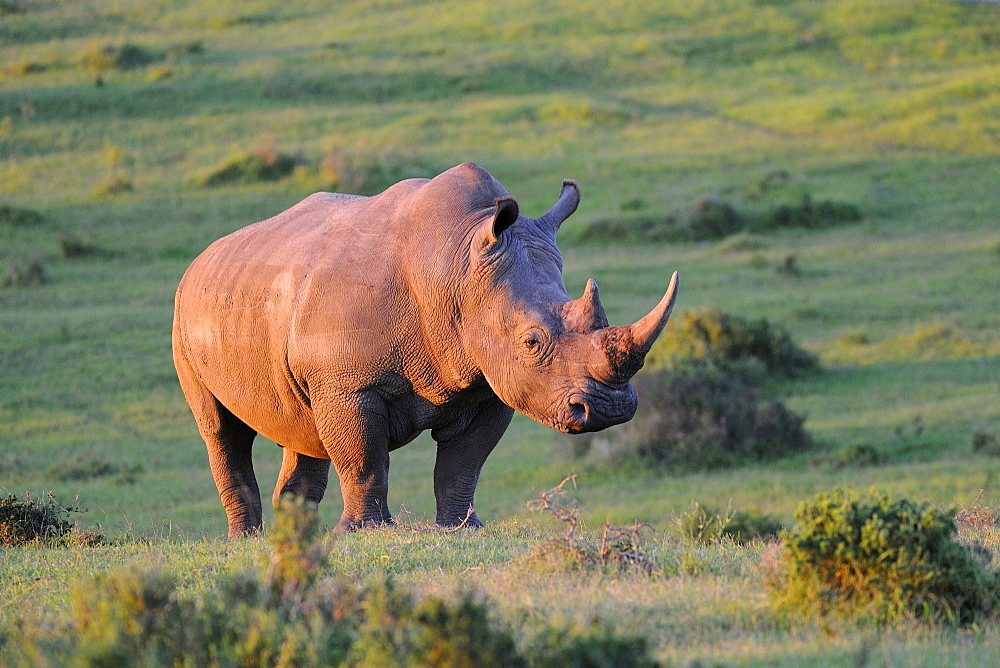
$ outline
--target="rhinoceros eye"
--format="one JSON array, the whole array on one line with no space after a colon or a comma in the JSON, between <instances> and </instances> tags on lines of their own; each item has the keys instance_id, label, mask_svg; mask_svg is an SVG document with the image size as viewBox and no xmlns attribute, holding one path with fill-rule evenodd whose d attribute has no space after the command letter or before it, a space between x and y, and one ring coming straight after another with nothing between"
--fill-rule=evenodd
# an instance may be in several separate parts
<instances>
[{"instance_id":1,"label":"rhinoceros eye","mask_svg":"<svg viewBox=\"0 0 1000 668\"><path fill-rule=\"evenodd\" d=\"M533 328L522 334L520 339L522 355L529 360L538 361L544 354L548 346L549 337L545 331L539 328Z\"/></svg>"}]
</instances>

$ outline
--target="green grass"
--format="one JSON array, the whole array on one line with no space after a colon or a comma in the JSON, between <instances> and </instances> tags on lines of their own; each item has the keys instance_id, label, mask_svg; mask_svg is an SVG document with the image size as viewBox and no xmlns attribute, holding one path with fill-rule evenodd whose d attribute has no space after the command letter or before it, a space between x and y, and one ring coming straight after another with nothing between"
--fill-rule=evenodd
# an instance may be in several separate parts
<instances>
[{"instance_id":1,"label":"green grass","mask_svg":"<svg viewBox=\"0 0 1000 668\"><path fill-rule=\"evenodd\" d=\"M385 174L475 160L490 170L533 216L548 209L564 176L579 180L584 202L560 233L569 292L578 297L588 277L597 280L612 324L631 322L655 305L674 269L681 271L679 310L708 306L780 324L821 360L826 372L774 387L817 439L814 450L764 466L667 476L640 470L584 470L577 493L588 524L648 522L659 529L655 550L670 552L674 519L693 503L762 511L789 522L798 503L838 485L877 487L939 504L1000 503L999 460L971 451L976 429L1000 435L1000 233L997 228L1000 139L1000 5L939 0L901 3L783 1L602 3L385 2L238 2L90 1L69 3L0 2L0 208L37 213L28 225L0 216L0 274L38 260L49 280L40 286L0 288L0 493L53 492L91 508L81 521L126 538L125 544L73 550L2 549L0 619L58 617L71 574L149 558L181 573L192 588L210 572L243 567L262 558L262 543L216 543L226 528L203 449L171 368L170 332L173 292L187 264L215 238L286 208L325 183L326 156L369 157ZM494 593L511 591L506 608L584 619L593 614L648 635L662 661L800 665L856 662L996 663L996 625L969 639L904 628L875 641L851 632L828 640L815 630L783 628L769 613L752 570L766 548L697 548L712 568L689 569L656 581L521 577L516 556L556 528L531 525L524 503L575 468L558 454L557 434L519 416L485 467L476 502L489 531L451 536L380 532L340 539L335 567L365 578L391 568L428 591L447 590L458 575ZM756 244L595 245L578 241L588 225L643 203L642 216L681 211L708 194L739 202L781 170L814 198L857 205L864 220L825 230L788 229L755 235ZM390 505L432 518L433 442L425 436L393 454ZM201 187L195 181L232 155L246 155L261 146L295 159L298 167L279 180ZM77 460L141 467L134 481L112 474L60 481L59 471ZM263 489L271 489L280 458L277 447L262 441L254 452ZM883 455L879 466L843 468L837 454L861 442ZM69 232L94 252L65 258L59 242ZM335 489L320 507L327 526L340 514ZM133 54L128 62L94 65L96 54ZM776 271L793 255L797 273Z\"/></svg>"}]
</instances>

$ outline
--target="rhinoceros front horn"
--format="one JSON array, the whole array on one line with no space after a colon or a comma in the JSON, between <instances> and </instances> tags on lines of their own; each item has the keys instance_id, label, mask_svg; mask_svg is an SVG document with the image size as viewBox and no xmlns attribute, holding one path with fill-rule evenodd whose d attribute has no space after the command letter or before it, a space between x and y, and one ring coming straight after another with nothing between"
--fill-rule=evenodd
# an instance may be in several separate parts
<instances>
[{"instance_id":1,"label":"rhinoceros front horn","mask_svg":"<svg viewBox=\"0 0 1000 668\"><path fill-rule=\"evenodd\" d=\"M678 273L674 272L665 295L651 312L632 325L621 327L607 327L601 331L601 340L614 380L620 383L626 383L642 366L646 355L667 323L675 302L678 284Z\"/></svg>"}]
</instances>

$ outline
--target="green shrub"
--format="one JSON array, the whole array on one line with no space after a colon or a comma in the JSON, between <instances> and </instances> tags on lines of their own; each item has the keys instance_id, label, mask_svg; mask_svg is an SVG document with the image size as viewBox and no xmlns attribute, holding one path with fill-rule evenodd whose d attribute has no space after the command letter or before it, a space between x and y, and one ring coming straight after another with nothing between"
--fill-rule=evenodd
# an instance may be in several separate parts
<instances>
[{"instance_id":1,"label":"green shrub","mask_svg":"<svg viewBox=\"0 0 1000 668\"><path fill-rule=\"evenodd\" d=\"M50 492L45 498L33 498L26 493L22 500L12 494L0 500L0 545L9 546L20 546L35 542L40 542L53 545L75 545L98 544L105 541L104 536L94 532L81 532L67 518L73 513L85 512L83 508L73 505L63 508Z\"/></svg>"},{"instance_id":2,"label":"green shrub","mask_svg":"<svg viewBox=\"0 0 1000 668\"><path fill-rule=\"evenodd\" d=\"M602 625L595 623L585 630L562 629L549 629L542 633L534 643L531 654L531 665L588 668L654 668L661 665L650 656L647 640L641 636L624 637L616 634Z\"/></svg>"},{"instance_id":3,"label":"green shrub","mask_svg":"<svg viewBox=\"0 0 1000 668\"><path fill-rule=\"evenodd\" d=\"M985 551L956 541L956 525L952 515L936 508L928 502L919 503L906 498L894 499L875 491L863 495L852 491L839 490L817 496L811 503L803 504L796 513L797 527L784 533L784 571L772 580L773 599L779 608L791 613L883 623L919 618L951 624L970 624L993 610L1000 595L1000 577L988 564Z\"/></svg>"},{"instance_id":4,"label":"green shrub","mask_svg":"<svg viewBox=\"0 0 1000 668\"><path fill-rule=\"evenodd\" d=\"M348 661L349 665L368 666L525 666L529 664L518 651L511 635L494 622L489 613L488 604L465 591L454 605L434 596L416 604L412 595L398 588L387 580L369 590L364 602L365 620Z\"/></svg>"},{"instance_id":5,"label":"green shrub","mask_svg":"<svg viewBox=\"0 0 1000 668\"><path fill-rule=\"evenodd\" d=\"M667 214L642 214L636 215L628 214L623 216L599 218L591 223L581 231L579 239L585 242L608 243L654 243L683 241L681 237L676 231L677 217Z\"/></svg>"},{"instance_id":6,"label":"green shrub","mask_svg":"<svg viewBox=\"0 0 1000 668\"><path fill-rule=\"evenodd\" d=\"M983 454L991 456L1000 456L1000 436L990 432L983 428L976 428L973 433L972 438L972 446L975 453Z\"/></svg>"},{"instance_id":7,"label":"green shrub","mask_svg":"<svg viewBox=\"0 0 1000 668\"><path fill-rule=\"evenodd\" d=\"M62 255L68 259L72 259L88 257L100 254L100 250L94 245L84 240L81 236L74 232L67 230L61 230L59 236L59 244Z\"/></svg>"},{"instance_id":8,"label":"green shrub","mask_svg":"<svg viewBox=\"0 0 1000 668\"><path fill-rule=\"evenodd\" d=\"M877 449L873 446L867 443L855 443L840 449L835 455L833 462L835 468L848 468L877 466L884 463L884 455Z\"/></svg>"},{"instance_id":9,"label":"green shrub","mask_svg":"<svg viewBox=\"0 0 1000 668\"><path fill-rule=\"evenodd\" d=\"M79 55L80 63L87 69L93 72L100 72L113 69L124 70L136 69L157 61L163 58L162 54L155 53L141 46L130 43L125 43L120 45L91 43L85 46Z\"/></svg>"},{"instance_id":10,"label":"green shrub","mask_svg":"<svg viewBox=\"0 0 1000 668\"><path fill-rule=\"evenodd\" d=\"M111 174L105 178L95 186L92 192L95 196L102 197L106 197L130 192L135 189L135 185L131 176L125 173Z\"/></svg>"},{"instance_id":11,"label":"green shrub","mask_svg":"<svg viewBox=\"0 0 1000 668\"><path fill-rule=\"evenodd\" d=\"M275 181L286 177L293 172L299 161L294 157L278 151L273 142L266 138L250 152L234 154L195 180L197 186L212 187L234 184L247 184L265 181Z\"/></svg>"},{"instance_id":12,"label":"green shrub","mask_svg":"<svg viewBox=\"0 0 1000 668\"><path fill-rule=\"evenodd\" d=\"M336 149L326 154L321 161L320 170L321 187L334 191L367 196L378 194L397 182L410 178L432 178L440 171L435 165L412 156L407 156L387 151L367 153L357 152L348 152Z\"/></svg>"},{"instance_id":13,"label":"green shrub","mask_svg":"<svg viewBox=\"0 0 1000 668\"><path fill-rule=\"evenodd\" d=\"M713 308L686 311L676 318L668 333L657 340L646 359L645 368L652 370L674 368L691 360L706 360L724 368L746 367L747 363L762 366L772 373L795 376L818 368L818 357L799 347L785 329L764 319L750 320Z\"/></svg>"},{"instance_id":14,"label":"green shrub","mask_svg":"<svg viewBox=\"0 0 1000 668\"><path fill-rule=\"evenodd\" d=\"M858 222L864 218L861 212L854 204L832 200L821 200L814 203L810 194L805 191L799 201L791 204L782 203L772 206L755 216L749 214L746 219L746 229L755 232L763 232L776 229L789 228L823 229L846 223Z\"/></svg>"},{"instance_id":15,"label":"green shrub","mask_svg":"<svg viewBox=\"0 0 1000 668\"><path fill-rule=\"evenodd\" d=\"M777 537L783 527L782 523L772 516L764 515L757 511L732 511L722 514L716 508L693 502L691 509L680 514L676 522L681 534L699 542L710 543L724 538L728 538L739 544L744 544L758 538L768 539Z\"/></svg>"},{"instance_id":16,"label":"green shrub","mask_svg":"<svg viewBox=\"0 0 1000 668\"><path fill-rule=\"evenodd\" d=\"M37 212L30 209L26 209L4 204L0 204L0 225L6 225L26 227L33 226L41 224L44 220L43 216Z\"/></svg>"},{"instance_id":17,"label":"green shrub","mask_svg":"<svg viewBox=\"0 0 1000 668\"><path fill-rule=\"evenodd\" d=\"M121 483L134 484L138 476L142 474L144 470L140 464L133 464L125 462L113 462L98 458L93 458L82 454L74 458L60 461L52 465L46 472L47 476L60 481L90 480L97 478L110 477Z\"/></svg>"},{"instance_id":18,"label":"green shrub","mask_svg":"<svg viewBox=\"0 0 1000 668\"><path fill-rule=\"evenodd\" d=\"M24 266L18 264L9 268L3 279L0 283L0 287L32 287L42 285L48 282L48 277L44 268L40 260L35 259L30 261Z\"/></svg>"},{"instance_id":19,"label":"green shrub","mask_svg":"<svg viewBox=\"0 0 1000 668\"><path fill-rule=\"evenodd\" d=\"M765 249L769 246L758 237L746 232L741 232L725 238L724 240L720 242L717 248L721 253L739 253L756 251L760 251Z\"/></svg>"},{"instance_id":20,"label":"green shrub","mask_svg":"<svg viewBox=\"0 0 1000 668\"><path fill-rule=\"evenodd\" d=\"M587 458L597 465L608 465L636 459L646 465L678 470L697 470L759 461L806 449L811 441L803 427L804 419L786 409L780 402L763 400L757 391L739 376L709 363L700 362L638 375L632 380L639 397L639 408L631 421L598 433L574 437L574 447L579 457Z\"/></svg>"},{"instance_id":21,"label":"green shrub","mask_svg":"<svg viewBox=\"0 0 1000 668\"><path fill-rule=\"evenodd\" d=\"M641 206L620 206L624 215L599 217L583 230L579 236L582 241L622 243L663 243L709 241L749 232L760 233L787 228L821 229L861 220L863 216L859 208L853 204L832 200L815 201L804 186L794 184L787 172L779 171L769 175L745 192L743 205L724 199L717 192L703 197L686 210L658 213L641 213L647 203L632 198L627 203L640 202Z\"/></svg>"}]
</instances>

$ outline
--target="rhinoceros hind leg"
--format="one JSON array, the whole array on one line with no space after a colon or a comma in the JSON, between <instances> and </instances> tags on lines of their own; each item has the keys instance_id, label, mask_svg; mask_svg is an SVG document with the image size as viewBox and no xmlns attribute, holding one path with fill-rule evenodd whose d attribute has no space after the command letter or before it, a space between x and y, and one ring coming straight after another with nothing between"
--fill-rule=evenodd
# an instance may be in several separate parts
<instances>
[{"instance_id":1,"label":"rhinoceros hind leg","mask_svg":"<svg viewBox=\"0 0 1000 668\"><path fill-rule=\"evenodd\" d=\"M207 446L210 468L228 519L228 536L231 538L260 531L262 527L262 508L259 490L252 463L252 445L257 433L231 412L204 386L191 369L183 355L174 354L180 383L194 416L200 433Z\"/></svg>"},{"instance_id":2,"label":"rhinoceros hind leg","mask_svg":"<svg viewBox=\"0 0 1000 668\"><path fill-rule=\"evenodd\" d=\"M272 499L273 504L277 506L280 498L289 495L302 498L309 502L318 504L323 498L328 483L329 471L331 462L327 459L319 459L298 453L285 447L283 451L283 459L277 482Z\"/></svg>"}]
</instances>

